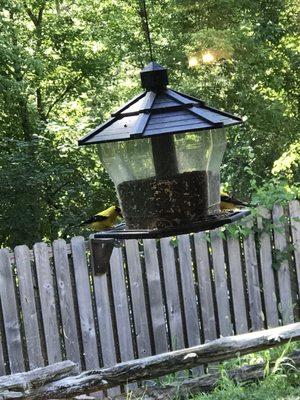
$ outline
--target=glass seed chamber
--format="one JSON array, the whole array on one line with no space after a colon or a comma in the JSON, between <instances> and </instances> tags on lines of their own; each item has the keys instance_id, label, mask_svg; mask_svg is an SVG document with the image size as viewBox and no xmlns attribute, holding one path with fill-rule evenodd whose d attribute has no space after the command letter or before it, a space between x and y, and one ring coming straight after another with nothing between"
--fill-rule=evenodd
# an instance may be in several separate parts
<instances>
[{"instance_id":1,"label":"glass seed chamber","mask_svg":"<svg viewBox=\"0 0 300 400\"><path fill-rule=\"evenodd\" d=\"M220 213L220 168L226 146L226 136L225 127L240 124L241 119L225 112L206 106L203 101L167 88L168 78L166 69L152 62L141 72L142 87L146 90L112 115L111 119L80 140L80 144L98 144L101 161L114 182L127 229L161 229L182 226L200 221L212 215Z\"/></svg>"},{"instance_id":2,"label":"glass seed chamber","mask_svg":"<svg viewBox=\"0 0 300 400\"><path fill-rule=\"evenodd\" d=\"M220 192L220 167L226 145L226 135L224 129L218 129L186 134L168 135L150 138L103 144L99 145L100 158L115 185L121 208L126 222L126 226L130 229L150 229L171 227L197 221L209 215L219 212Z\"/></svg>"}]
</instances>

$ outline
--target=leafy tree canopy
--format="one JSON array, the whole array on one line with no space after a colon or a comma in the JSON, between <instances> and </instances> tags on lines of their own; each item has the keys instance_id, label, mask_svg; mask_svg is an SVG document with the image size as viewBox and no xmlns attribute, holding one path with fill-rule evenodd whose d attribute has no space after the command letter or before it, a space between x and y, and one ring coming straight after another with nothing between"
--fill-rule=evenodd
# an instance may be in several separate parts
<instances>
[{"instance_id":1,"label":"leafy tree canopy","mask_svg":"<svg viewBox=\"0 0 300 400\"><path fill-rule=\"evenodd\" d=\"M65 237L79 233L78 224L87 216L116 201L113 186L99 161L96 146L77 148L77 139L109 116L110 112L140 90L138 72L149 60L140 1L112 0L0 0L0 198L1 220L0 243L7 246ZM172 86L203 99L209 104L231 111L244 117L244 127L230 130L228 136L228 147L222 169L223 183L237 195L248 199L255 190L251 180L259 187L277 177L284 178L291 186L299 183L299 113L300 109L299 84L299 29L299 2L295 0L266 0L255 2L248 0L209 0L205 2L194 0L148 0L149 11L155 57L158 62L168 67ZM204 63L202 58L207 51L213 54L214 62ZM189 61L194 56L193 67Z\"/></svg>"}]
</instances>

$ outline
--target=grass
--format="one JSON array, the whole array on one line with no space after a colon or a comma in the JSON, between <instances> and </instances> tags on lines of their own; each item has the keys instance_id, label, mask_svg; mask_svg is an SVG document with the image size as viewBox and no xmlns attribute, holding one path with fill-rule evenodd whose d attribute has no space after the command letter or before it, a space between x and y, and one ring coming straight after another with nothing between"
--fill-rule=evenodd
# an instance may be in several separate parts
<instances>
[{"instance_id":1,"label":"grass","mask_svg":"<svg viewBox=\"0 0 300 400\"><path fill-rule=\"evenodd\" d=\"M282 347L248 355L237 359L222 363L218 368L221 374L221 377L218 385L213 392L207 394L201 393L189 397L188 400L284 400L300 400L300 369L296 369L289 360L288 355L293 351L300 348L299 343L290 343ZM252 383L237 384L228 378L228 371L246 365L253 365L262 362L266 363L265 372L265 377L263 381ZM180 382L175 381L175 375L169 375L163 379L159 379L157 383L161 385L175 383L180 387ZM270 365L271 360L276 362L274 366ZM134 400L146 400L142 397ZM183 399L179 397L175 400Z\"/></svg>"},{"instance_id":2,"label":"grass","mask_svg":"<svg viewBox=\"0 0 300 400\"><path fill-rule=\"evenodd\" d=\"M224 363L220 366L221 374L221 378L218 387L212 393L195 395L190 397L191 400L270 400L300 400L300 370L295 368L289 360L288 355L294 350L299 349L299 344L295 343L290 343L285 346L249 355L230 362ZM252 365L262 362L266 363L265 372L265 378L261 382L242 384L237 384L228 378L227 371L248 364ZM271 360L276 362L274 366L270 366Z\"/></svg>"},{"instance_id":3,"label":"grass","mask_svg":"<svg viewBox=\"0 0 300 400\"><path fill-rule=\"evenodd\" d=\"M267 376L262 382L258 383L243 385L239 384L235 384L227 378L222 378L218 387L210 394L201 394L193 396L189 399L198 400L274 400L300 400L300 372L293 371L287 374L278 373Z\"/></svg>"}]
</instances>

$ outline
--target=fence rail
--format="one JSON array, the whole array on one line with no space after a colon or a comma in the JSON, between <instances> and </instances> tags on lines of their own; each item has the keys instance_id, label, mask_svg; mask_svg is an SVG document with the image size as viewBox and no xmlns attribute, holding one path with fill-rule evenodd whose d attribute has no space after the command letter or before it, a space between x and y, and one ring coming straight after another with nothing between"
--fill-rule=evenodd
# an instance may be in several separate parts
<instances>
[{"instance_id":1,"label":"fence rail","mask_svg":"<svg viewBox=\"0 0 300 400\"><path fill-rule=\"evenodd\" d=\"M200 344L221 337L291 323L299 319L300 269L300 203L293 200L285 210L280 206L274 206L272 213L262 209L258 221L252 221L250 234L245 237L228 235L224 238L219 229L209 232L155 240L126 240L124 248L115 248L112 255L110 271L106 275L95 276L90 266L88 246L82 237L73 238L68 245L63 239L55 240L51 246L41 243L36 243L30 251L27 246L17 246L12 253L5 249L0 250L0 375L19 372L68 359L80 364L82 370L114 365L115 363ZM263 227L272 229L269 233Z\"/></svg>"}]
</instances>

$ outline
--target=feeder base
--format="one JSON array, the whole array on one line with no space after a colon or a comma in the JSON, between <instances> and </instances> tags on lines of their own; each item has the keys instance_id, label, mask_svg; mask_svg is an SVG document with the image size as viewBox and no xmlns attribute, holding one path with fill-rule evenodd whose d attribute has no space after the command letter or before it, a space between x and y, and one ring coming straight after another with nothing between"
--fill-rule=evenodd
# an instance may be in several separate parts
<instances>
[{"instance_id":1,"label":"feeder base","mask_svg":"<svg viewBox=\"0 0 300 400\"><path fill-rule=\"evenodd\" d=\"M234 210L228 210L206 217L200 221L176 227L159 229L127 229L125 223L118 226L118 228L96 233L94 235L94 239L102 239L106 238L117 239L154 239L190 233L194 233L207 230L211 230L236 221L250 214L250 210L246 209Z\"/></svg>"}]
</instances>

